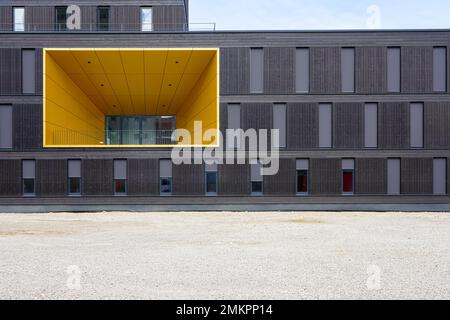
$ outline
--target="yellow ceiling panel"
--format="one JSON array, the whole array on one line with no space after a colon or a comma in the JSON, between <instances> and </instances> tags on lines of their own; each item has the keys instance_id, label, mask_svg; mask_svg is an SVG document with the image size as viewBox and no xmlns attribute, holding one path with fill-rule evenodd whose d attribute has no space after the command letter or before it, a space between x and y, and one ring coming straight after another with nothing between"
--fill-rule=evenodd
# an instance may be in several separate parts
<instances>
[{"instance_id":1,"label":"yellow ceiling panel","mask_svg":"<svg viewBox=\"0 0 450 320\"><path fill-rule=\"evenodd\" d=\"M143 51L142 49L138 50L133 50L121 49L120 52L122 63L126 74L143 74L144 72L144 56Z\"/></svg>"},{"instance_id":2,"label":"yellow ceiling panel","mask_svg":"<svg viewBox=\"0 0 450 320\"><path fill-rule=\"evenodd\" d=\"M102 66L94 51L88 50L85 50L81 51L71 51L72 54L78 62L78 63L86 74L100 74L104 73L103 67Z\"/></svg>"},{"instance_id":3,"label":"yellow ceiling panel","mask_svg":"<svg viewBox=\"0 0 450 320\"><path fill-rule=\"evenodd\" d=\"M170 111L175 112L179 109L179 108L185 101L188 95L189 95L196 84L200 76L200 74L184 74L179 84L178 89L172 101L172 103L170 107Z\"/></svg>"},{"instance_id":4,"label":"yellow ceiling panel","mask_svg":"<svg viewBox=\"0 0 450 320\"><path fill-rule=\"evenodd\" d=\"M115 50L108 51L106 50L96 50L96 54L104 70L107 74L124 74L124 70L122 64L121 56L119 51Z\"/></svg>"},{"instance_id":5,"label":"yellow ceiling panel","mask_svg":"<svg viewBox=\"0 0 450 320\"><path fill-rule=\"evenodd\" d=\"M146 109L145 102L146 100L145 95L133 95L131 96L133 103L134 109L134 113L137 115L145 115L146 113Z\"/></svg>"},{"instance_id":6,"label":"yellow ceiling panel","mask_svg":"<svg viewBox=\"0 0 450 320\"><path fill-rule=\"evenodd\" d=\"M165 74L180 74L184 73L184 71L189 62L191 54L192 54L192 50L170 50L167 57L165 69Z\"/></svg>"},{"instance_id":7,"label":"yellow ceiling panel","mask_svg":"<svg viewBox=\"0 0 450 320\"><path fill-rule=\"evenodd\" d=\"M146 101L146 114L151 115L156 115L158 102L159 98L159 94L155 94L157 95L148 95L145 97Z\"/></svg>"},{"instance_id":8,"label":"yellow ceiling panel","mask_svg":"<svg viewBox=\"0 0 450 320\"><path fill-rule=\"evenodd\" d=\"M162 74L146 74L145 77L145 94L148 95L159 95L164 75Z\"/></svg>"},{"instance_id":9,"label":"yellow ceiling panel","mask_svg":"<svg viewBox=\"0 0 450 320\"><path fill-rule=\"evenodd\" d=\"M210 51L211 50L195 50L197 51L193 51L193 52L188 65L185 71L185 74L201 74L209 64L215 53Z\"/></svg>"},{"instance_id":10,"label":"yellow ceiling panel","mask_svg":"<svg viewBox=\"0 0 450 320\"><path fill-rule=\"evenodd\" d=\"M148 74L163 74L165 69L167 54L168 56L168 50L160 50L156 51L152 50L145 50L144 53L144 57L145 73Z\"/></svg>"},{"instance_id":11,"label":"yellow ceiling panel","mask_svg":"<svg viewBox=\"0 0 450 320\"><path fill-rule=\"evenodd\" d=\"M145 79L144 74L126 74L127 81L128 85L128 89L131 95L145 95Z\"/></svg>"},{"instance_id":12,"label":"yellow ceiling panel","mask_svg":"<svg viewBox=\"0 0 450 320\"><path fill-rule=\"evenodd\" d=\"M66 74L83 74L84 72L73 55L69 54L68 55L68 51L53 51L49 52L49 54L60 67L64 70Z\"/></svg>"}]
</instances>

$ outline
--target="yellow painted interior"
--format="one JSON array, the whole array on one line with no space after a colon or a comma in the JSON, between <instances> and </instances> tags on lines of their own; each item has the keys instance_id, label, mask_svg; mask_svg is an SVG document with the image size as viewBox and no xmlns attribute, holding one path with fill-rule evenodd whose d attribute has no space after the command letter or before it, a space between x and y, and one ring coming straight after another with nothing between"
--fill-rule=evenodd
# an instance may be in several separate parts
<instances>
[{"instance_id":1,"label":"yellow painted interior","mask_svg":"<svg viewBox=\"0 0 450 320\"><path fill-rule=\"evenodd\" d=\"M203 134L208 128L218 130L219 116L219 64L218 49L92 49L45 49L44 60L44 147L118 147L122 148L133 147L174 147L157 145L153 146L143 145L132 146L126 145L105 145L105 116L176 115L177 128L187 129L194 137L194 121L202 121ZM208 144L212 141L202 141L201 145Z\"/></svg>"}]
</instances>

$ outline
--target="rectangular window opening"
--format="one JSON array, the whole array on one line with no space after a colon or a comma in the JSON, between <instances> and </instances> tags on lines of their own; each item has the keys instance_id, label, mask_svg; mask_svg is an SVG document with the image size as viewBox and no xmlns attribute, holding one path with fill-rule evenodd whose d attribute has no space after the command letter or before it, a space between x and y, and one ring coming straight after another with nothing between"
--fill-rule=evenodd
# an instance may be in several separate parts
<instances>
[{"instance_id":1,"label":"rectangular window opening","mask_svg":"<svg viewBox=\"0 0 450 320\"><path fill-rule=\"evenodd\" d=\"M297 177L296 184L296 191L297 195L307 195L309 192L309 160L307 159L297 159L296 162Z\"/></svg>"},{"instance_id":2,"label":"rectangular window opening","mask_svg":"<svg viewBox=\"0 0 450 320\"><path fill-rule=\"evenodd\" d=\"M160 160L159 164L160 174L160 195L164 196L168 196L172 195L172 161L170 160L162 159L164 160Z\"/></svg>"},{"instance_id":3,"label":"rectangular window opening","mask_svg":"<svg viewBox=\"0 0 450 320\"><path fill-rule=\"evenodd\" d=\"M81 195L81 160L69 160L68 163L68 194L77 196Z\"/></svg>"},{"instance_id":4,"label":"rectangular window opening","mask_svg":"<svg viewBox=\"0 0 450 320\"><path fill-rule=\"evenodd\" d=\"M35 160L23 160L22 163L22 175L23 191L23 195L26 196L34 196L35 194Z\"/></svg>"},{"instance_id":5,"label":"rectangular window opening","mask_svg":"<svg viewBox=\"0 0 450 320\"><path fill-rule=\"evenodd\" d=\"M13 30L16 32L21 32L25 31L25 8L23 7L14 7L13 10Z\"/></svg>"},{"instance_id":6,"label":"rectangular window opening","mask_svg":"<svg viewBox=\"0 0 450 320\"><path fill-rule=\"evenodd\" d=\"M399 93L401 90L401 48L387 48L387 80L388 92L395 93Z\"/></svg>"},{"instance_id":7,"label":"rectangular window opening","mask_svg":"<svg viewBox=\"0 0 450 320\"><path fill-rule=\"evenodd\" d=\"M67 6L58 6L56 7L55 8L55 31L66 31L68 30L67 25Z\"/></svg>"},{"instance_id":8,"label":"rectangular window opening","mask_svg":"<svg viewBox=\"0 0 450 320\"><path fill-rule=\"evenodd\" d=\"M355 57L354 48L342 48L341 53L341 75L342 93L351 93L355 92Z\"/></svg>"},{"instance_id":9,"label":"rectangular window opening","mask_svg":"<svg viewBox=\"0 0 450 320\"><path fill-rule=\"evenodd\" d=\"M250 93L263 93L264 88L264 52L263 48L251 48L250 51Z\"/></svg>"},{"instance_id":10,"label":"rectangular window opening","mask_svg":"<svg viewBox=\"0 0 450 320\"><path fill-rule=\"evenodd\" d=\"M100 31L109 31L110 17L110 7L102 6L97 8L97 30Z\"/></svg>"},{"instance_id":11,"label":"rectangular window opening","mask_svg":"<svg viewBox=\"0 0 450 320\"><path fill-rule=\"evenodd\" d=\"M10 149L13 147L12 130L13 132L12 126L13 128L12 121L13 121L12 116L12 106L10 105L0 105L0 149Z\"/></svg>"},{"instance_id":12,"label":"rectangular window opening","mask_svg":"<svg viewBox=\"0 0 450 320\"><path fill-rule=\"evenodd\" d=\"M126 195L127 191L127 160L114 160L114 191L115 195Z\"/></svg>"},{"instance_id":13,"label":"rectangular window opening","mask_svg":"<svg viewBox=\"0 0 450 320\"><path fill-rule=\"evenodd\" d=\"M255 164L251 164L251 194L254 196L258 196L263 195L263 177L261 174L261 165L259 162Z\"/></svg>"},{"instance_id":14,"label":"rectangular window opening","mask_svg":"<svg viewBox=\"0 0 450 320\"><path fill-rule=\"evenodd\" d=\"M310 77L310 53L309 48L297 48L296 51L296 93L308 93L310 89L309 79Z\"/></svg>"},{"instance_id":15,"label":"rectangular window opening","mask_svg":"<svg viewBox=\"0 0 450 320\"><path fill-rule=\"evenodd\" d=\"M153 31L153 11L152 7L141 7L141 31L145 32L149 32Z\"/></svg>"}]
</instances>

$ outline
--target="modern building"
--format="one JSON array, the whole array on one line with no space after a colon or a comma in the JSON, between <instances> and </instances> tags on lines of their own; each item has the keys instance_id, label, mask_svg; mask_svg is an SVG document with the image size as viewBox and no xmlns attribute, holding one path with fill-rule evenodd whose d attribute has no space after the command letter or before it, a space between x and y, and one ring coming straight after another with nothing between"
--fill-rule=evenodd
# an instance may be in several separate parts
<instances>
[{"instance_id":1,"label":"modern building","mask_svg":"<svg viewBox=\"0 0 450 320\"><path fill-rule=\"evenodd\" d=\"M240 210L309 209L450 210L450 135L449 30L387 31L270 31L233 32L217 31L214 26L189 23L188 0L58 0L14 0L0 2L0 211L108 210L113 209L148 210L232 209ZM193 134L230 128L280 130L280 168L275 176L262 176L257 163L174 165L171 160L171 151L178 143L171 133L181 128ZM202 139L185 145L205 146L208 141ZM203 122L200 131L195 124L197 120Z\"/></svg>"}]
</instances>

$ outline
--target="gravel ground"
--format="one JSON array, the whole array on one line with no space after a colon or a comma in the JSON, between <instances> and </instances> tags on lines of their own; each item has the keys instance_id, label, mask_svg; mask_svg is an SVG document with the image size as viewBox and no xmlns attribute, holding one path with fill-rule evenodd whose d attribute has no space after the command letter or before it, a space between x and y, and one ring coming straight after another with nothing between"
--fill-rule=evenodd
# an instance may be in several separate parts
<instances>
[{"instance_id":1,"label":"gravel ground","mask_svg":"<svg viewBox=\"0 0 450 320\"><path fill-rule=\"evenodd\" d=\"M96 213L0 214L0 298L5 299L434 299L450 299L450 213L274 213Z\"/></svg>"}]
</instances>

